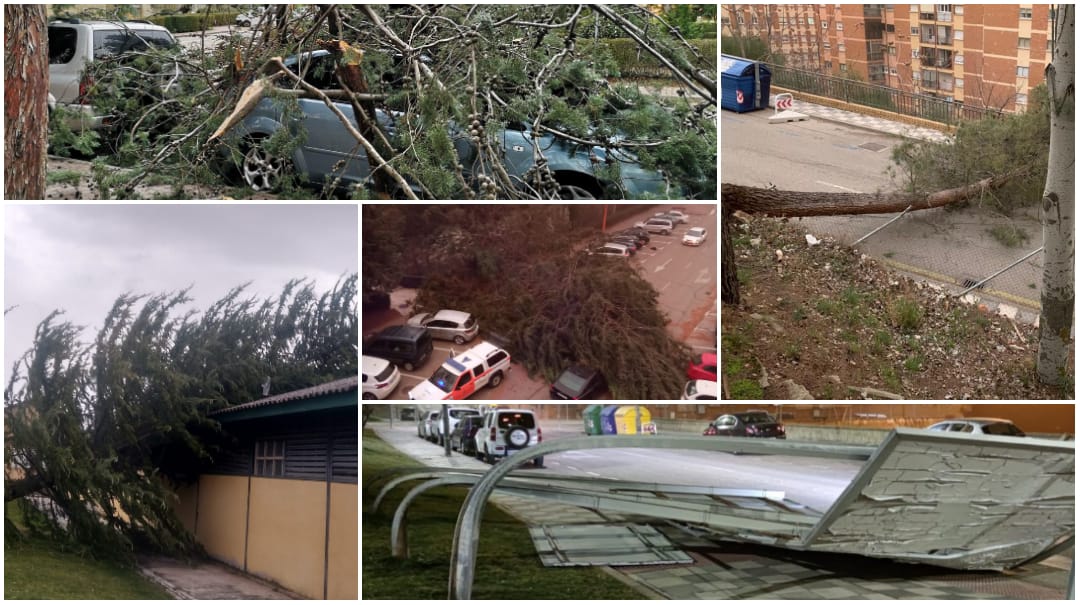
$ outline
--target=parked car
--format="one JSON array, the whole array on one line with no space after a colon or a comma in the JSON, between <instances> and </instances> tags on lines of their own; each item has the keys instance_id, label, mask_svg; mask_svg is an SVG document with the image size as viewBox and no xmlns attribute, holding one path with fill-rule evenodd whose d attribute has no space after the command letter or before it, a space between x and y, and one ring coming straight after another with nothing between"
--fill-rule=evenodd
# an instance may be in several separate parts
<instances>
[{"instance_id":1,"label":"parked car","mask_svg":"<svg viewBox=\"0 0 1080 605\"><path fill-rule=\"evenodd\" d=\"M470 313L454 310L440 310L433 313L422 313L407 319L407 325L417 326L426 328L433 338L452 341L456 344L460 345L472 340L478 333L479 327L474 317Z\"/></svg>"},{"instance_id":2,"label":"parked car","mask_svg":"<svg viewBox=\"0 0 1080 605\"><path fill-rule=\"evenodd\" d=\"M370 356L362 355L362 396L363 400L385 399L397 387L401 377L399 372L395 366L387 360Z\"/></svg>"},{"instance_id":3,"label":"parked car","mask_svg":"<svg viewBox=\"0 0 1080 605\"><path fill-rule=\"evenodd\" d=\"M994 418L962 418L942 421L929 426L928 430L943 432L965 433L975 435L1022 437L1027 435L1010 420Z\"/></svg>"},{"instance_id":4,"label":"parked car","mask_svg":"<svg viewBox=\"0 0 1080 605\"><path fill-rule=\"evenodd\" d=\"M399 419L403 421L408 421L416 419L416 409L411 407L404 407L399 410Z\"/></svg>"},{"instance_id":5,"label":"parked car","mask_svg":"<svg viewBox=\"0 0 1080 605\"><path fill-rule=\"evenodd\" d=\"M483 422L476 434L476 456L492 465L498 459L511 455L519 450L537 446L542 442L542 430L533 411L522 409L492 409L485 412ZM535 467L543 467L543 456L533 459Z\"/></svg>"},{"instance_id":6,"label":"parked car","mask_svg":"<svg viewBox=\"0 0 1080 605\"><path fill-rule=\"evenodd\" d=\"M632 238L637 242L638 248L643 247L649 243L650 239L644 231L623 230L614 233L615 237L627 237Z\"/></svg>"},{"instance_id":7,"label":"parked car","mask_svg":"<svg viewBox=\"0 0 1080 605\"><path fill-rule=\"evenodd\" d=\"M587 251L589 255L611 256L618 257L629 258L631 255L631 251L627 245L611 242L593 248Z\"/></svg>"},{"instance_id":8,"label":"parked car","mask_svg":"<svg viewBox=\"0 0 1080 605\"><path fill-rule=\"evenodd\" d=\"M478 413L474 410L472 414L461 417L450 436L450 442L452 450L459 451L465 455L475 455L476 451L475 437L483 422L483 416Z\"/></svg>"},{"instance_id":9,"label":"parked car","mask_svg":"<svg viewBox=\"0 0 1080 605\"><path fill-rule=\"evenodd\" d=\"M112 58L128 52L142 50L149 47L168 48L177 46L177 41L166 28L148 22L131 21L82 20L73 18L52 21L48 26L49 64L49 93L54 97L56 105L75 112L77 116L68 122L69 127L76 132L86 129L100 129L110 124L114 116L95 115L91 93L94 82L86 72L90 63ZM163 87L174 79L162 79Z\"/></svg>"},{"instance_id":10,"label":"parked car","mask_svg":"<svg viewBox=\"0 0 1080 605\"><path fill-rule=\"evenodd\" d=\"M684 235L682 239L682 244L693 246L700 246L706 241L708 233L706 229L701 227L695 227L688 230Z\"/></svg>"},{"instance_id":11,"label":"parked car","mask_svg":"<svg viewBox=\"0 0 1080 605\"><path fill-rule=\"evenodd\" d=\"M786 432L784 426L771 415L763 411L749 411L738 413L721 415L708 425L702 435L707 436L752 437L786 439Z\"/></svg>"},{"instance_id":12,"label":"parked car","mask_svg":"<svg viewBox=\"0 0 1080 605\"><path fill-rule=\"evenodd\" d=\"M716 382L717 378L717 354L705 352L696 355L692 358L687 370L687 377L690 379L702 379Z\"/></svg>"},{"instance_id":13,"label":"parked car","mask_svg":"<svg viewBox=\"0 0 1080 605\"><path fill-rule=\"evenodd\" d=\"M423 328L415 326L390 326L364 340L362 350L364 354L383 358L399 365L407 371L412 371L425 363L433 351L432 336Z\"/></svg>"},{"instance_id":14,"label":"parked car","mask_svg":"<svg viewBox=\"0 0 1080 605\"><path fill-rule=\"evenodd\" d=\"M572 365L563 371L550 388L550 399L587 400L598 394L605 386L604 376L597 370L579 365Z\"/></svg>"},{"instance_id":15,"label":"parked car","mask_svg":"<svg viewBox=\"0 0 1080 605\"><path fill-rule=\"evenodd\" d=\"M434 427L434 423L438 420L441 412L437 411L429 411L421 415L418 424L418 437L431 440L432 431Z\"/></svg>"},{"instance_id":16,"label":"parked car","mask_svg":"<svg viewBox=\"0 0 1080 605\"><path fill-rule=\"evenodd\" d=\"M627 235L625 236L616 235L609 238L609 242L622 244L626 246L631 250L631 254L633 254L642 247L642 244L638 241L636 237Z\"/></svg>"},{"instance_id":17,"label":"parked car","mask_svg":"<svg viewBox=\"0 0 1080 605\"><path fill-rule=\"evenodd\" d=\"M681 399L684 400L718 400L718 394L717 383L714 381L702 380L691 380L686 383Z\"/></svg>"},{"instance_id":18,"label":"parked car","mask_svg":"<svg viewBox=\"0 0 1080 605\"><path fill-rule=\"evenodd\" d=\"M635 235L641 239L647 244L651 241L651 237L649 231L641 227L629 227L619 232L621 233Z\"/></svg>"},{"instance_id":19,"label":"parked car","mask_svg":"<svg viewBox=\"0 0 1080 605\"><path fill-rule=\"evenodd\" d=\"M237 15L234 22L236 26L249 27L259 22L263 17L265 10L261 8L256 8L241 13Z\"/></svg>"},{"instance_id":20,"label":"parked car","mask_svg":"<svg viewBox=\"0 0 1080 605\"><path fill-rule=\"evenodd\" d=\"M640 227L652 233L658 233L662 235L670 235L674 229L674 225L673 221L667 218L653 218L646 221L637 223L635 226Z\"/></svg>"},{"instance_id":21,"label":"parked car","mask_svg":"<svg viewBox=\"0 0 1080 605\"><path fill-rule=\"evenodd\" d=\"M689 215L682 211L673 209L664 212L656 213L653 217L662 218L668 218L674 222L684 224L689 222Z\"/></svg>"},{"instance_id":22,"label":"parked car","mask_svg":"<svg viewBox=\"0 0 1080 605\"><path fill-rule=\"evenodd\" d=\"M511 359L508 352L486 341L457 356L446 361L432 376L409 391L409 398L415 400L465 399L484 386L497 387L509 371Z\"/></svg>"},{"instance_id":23,"label":"parked car","mask_svg":"<svg viewBox=\"0 0 1080 605\"><path fill-rule=\"evenodd\" d=\"M446 413L446 418L448 422L450 433L454 430L461 419L467 416L477 414L476 408L448 407ZM435 423L434 436L434 440L441 446L445 445L445 441L448 434L444 429L444 417L440 414L439 420Z\"/></svg>"},{"instance_id":24,"label":"parked car","mask_svg":"<svg viewBox=\"0 0 1080 605\"><path fill-rule=\"evenodd\" d=\"M288 173L294 170L306 176L311 183L320 186L331 182L344 189L367 184L371 175L366 152L321 99L300 98L288 101L299 105L298 118L287 119L284 104L269 94L228 135L229 144L221 146L219 167L229 173L238 173L248 187L257 191L277 189ZM502 153L503 168L522 189L526 188L525 175L536 166L535 147L541 150L557 182L559 199L614 199L671 196L666 180L660 172L644 168L623 149L611 152L599 147L584 149L578 144L545 132L533 133L527 120L492 132ZM328 51L318 50L289 57L283 62L307 83L319 89L338 89L334 76L334 58ZM464 176L471 187L477 188L481 163L477 148L467 130L451 124L450 134ZM295 136L303 131L302 141L287 159L261 144L283 127ZM399 114L377 110L376 122L390 140L394 138ZM334 101L338 109L356 125L350 102ZM618 164L619 181L609 181L609 162ZM275 83L292 89L292 81L282 76ZM235 147L240 155L240 164L235 166L231 147ZM424 193L419 186L410 185L418 196Z\"/></svg>"}]
</instances>

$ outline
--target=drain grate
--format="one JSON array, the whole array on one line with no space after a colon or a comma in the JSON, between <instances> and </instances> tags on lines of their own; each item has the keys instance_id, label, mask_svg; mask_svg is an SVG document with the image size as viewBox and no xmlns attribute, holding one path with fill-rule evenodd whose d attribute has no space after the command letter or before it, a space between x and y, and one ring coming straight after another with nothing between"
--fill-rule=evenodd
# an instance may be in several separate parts
<instances>
[{"instance_id":1,"label":"drain grate","mask_svg":"<svg viewBox=\"0 0 1080 605\"><path fill-rule=\"evenodd\" d=\"M965 278L962 283L963 288L970 288L974 286L978 283L978 280L971 279L969 278ZM980 289L980 290L984 288L985 284L981 284L975 289Z\"/></svg>"},{"instance_id":2,"label":"drain grate","mask_svg":"<svg viewBox=\"0 0 1080 605\"><path fill-rule=\"evenodd\" d=\"M867 150L875 152L879 152L887 148L887 146L882 144L869 142L861 145L859 147Z\"/></svg>"}]
</instances>

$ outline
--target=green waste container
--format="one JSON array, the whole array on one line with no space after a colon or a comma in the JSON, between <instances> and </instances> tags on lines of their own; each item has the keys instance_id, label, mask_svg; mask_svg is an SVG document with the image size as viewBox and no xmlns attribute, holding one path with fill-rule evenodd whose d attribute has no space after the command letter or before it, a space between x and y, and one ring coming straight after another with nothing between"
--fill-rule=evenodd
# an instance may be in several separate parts
<instances>
[{"instance_id":1,"label":"green waste container","mask_svg":"<svg viewBox=\"0 0 1080 605\"><path fill-rule=\"evenodd\" d=\"M585 433L590 436L602 434L600 415L603 408L602 405L593 404L586 407L582 413L582 417L584 422Z\"/></svg>"}]
</instances>

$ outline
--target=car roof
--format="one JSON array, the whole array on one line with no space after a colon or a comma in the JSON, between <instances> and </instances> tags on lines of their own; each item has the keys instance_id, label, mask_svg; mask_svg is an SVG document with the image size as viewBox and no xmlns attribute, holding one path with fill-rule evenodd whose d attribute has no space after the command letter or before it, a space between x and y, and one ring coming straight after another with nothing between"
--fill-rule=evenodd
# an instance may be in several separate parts
<instances>
[{"instance_id":1,"label":"car roof","mask_svg":"<svg viewBox=\"0 0 1080 605\"><path fill-rule=\"evenodd\" d=\"M465 323L471 316L471 314L466 312L455 310L444 309L438 311L432 315L432 319L444 319L460 323Z\"/></svg>"},{"instance_id":2,"label":"car roof","mask_svg":"<svg viewBox=\"0 0 1080 605\"><path fill-rule=\"evenodd\" d=\"M482 341L468 350L447 361L447 363L454 362L460 364L473 359L484 358L501 349L487 341Z\"/></svg>"},{"instance_id":3,"label":"car roof","mask_svg":"<svg viewBox=\"0 0 1080 605\"><path fill-rule=\"evenodd\" d=\"M688 230L688 233L691 232L697 231L704 232L706 228L702 227L693 227Z\"/></svg>"},{"instance_id":4,"label":"car roof","mask_svg":"<svg viewBox=\"0 0 1080 605\"><path fill-rule=\"evenodd\" d=\"M694 380L695 386L695 390L699 393L710 395L717 395L717 382L700 379Z\"/></svg>"},{"instance_id":5,"label":"car roof","mask_svg":"<svg viewBox=\"0 0 1080 605\"><path fill-rule=\"evenodd\" d=\"M84 20L70 21L61 19L51 21L48 26L55 26L68 25L73 26L84 25L96 30L103 29L120 29L169 31L167 28L153 23L136 21Z\"/></svg>"},{"instance_id":6,"label":"car roof","mask_svg":"<svg viewBox=\"0 0 1080 605\"><path fill-rule=\"evenodd\" d=\"M935 425L947 422L961 423L966 422L977 424L981 424L1004 423L1013 424L1012 420L998 418L982 417L972 417L970 418L962 418L948 419L937 422Z\"/></svg>"},{"instance_id":7,"label":"car roof","mask_svg":"<svg viewBox=\"0 0 1080 605\"><path fill-rule=\"evenodd\" d=\"M384 368L391 363L387 360L373 356L362 355L362 366L365 371L376 372L380 369Z\"/></svg>"},{"instance_id":8,"label":"car roof","mask_svg":"<svg viewBox=\"0 0 1080 605\"><path fill-rule=\"evenodd\" d=\"M600 247L612 247L623 250L628 250L628 246L624 245L617 242L607 242Z\"/></svg>"}]
</instances>

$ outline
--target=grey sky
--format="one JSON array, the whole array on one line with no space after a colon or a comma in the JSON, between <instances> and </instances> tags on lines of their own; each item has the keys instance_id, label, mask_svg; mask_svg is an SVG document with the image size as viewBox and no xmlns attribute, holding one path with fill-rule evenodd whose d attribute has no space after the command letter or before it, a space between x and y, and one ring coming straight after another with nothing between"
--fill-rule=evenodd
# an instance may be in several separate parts
<instances>
[{"instance_id":1,"label":"grey sky","mask_svg":"<svg viewBox=\"0 0 1080 605\"><path fill-rule=\"evenodd\" d=\"M356 204L227 205L190 203L165 205L144 203L135 205L4 205L4 309L18 306L4 317L4 365L5 385L13 363L31 346L36 325L55 309L64 310L66 319L84 327L84 343L92 340L116 298L125 292L154 294L179 290L191 285L192 308L203 310L235 286L251 281L247 293L260 299L277 295L290 278L310 278L319 292L330 289L343 274L358 272L358 212Z\"/></svg>"}]
</instances>

